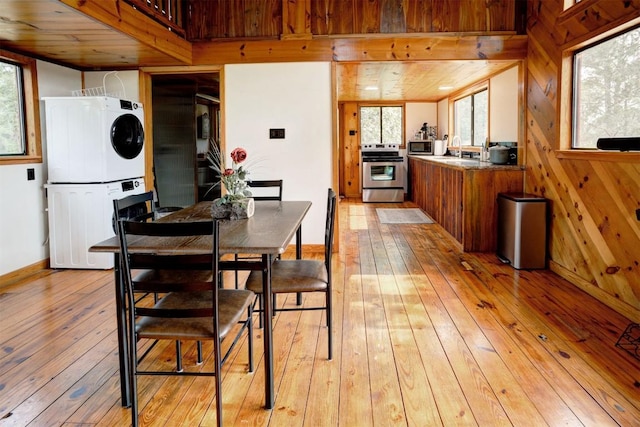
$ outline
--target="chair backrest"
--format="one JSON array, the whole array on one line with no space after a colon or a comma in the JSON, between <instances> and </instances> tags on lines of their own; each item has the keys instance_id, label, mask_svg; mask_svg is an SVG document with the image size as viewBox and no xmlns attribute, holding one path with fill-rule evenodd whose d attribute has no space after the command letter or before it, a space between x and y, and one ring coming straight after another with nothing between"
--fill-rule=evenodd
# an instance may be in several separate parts
<instances>
[{"instance_id":1,"label":"chair backrest","mask_svg":"<svg viewBox=\"0 0 640 427\"><path fill-rule=\"evenodd\" d=\"M120 199L113 200L114 211L112 219L112 225L115 233L117 231L117 221L121 219L128 219L138 221L146 221L154 218L154 193L151 191L140 194L131 195Z\"/></svg>"},{"instance_id":2,"label":"chair backrest","mask_svg":"<svg viewBox=\"0 0 640 427\"><path fill-rule=\"evenodd\" d=\"M279 180L255 180L247 182L248 187L251 189L257 188L261 189L266 188L274 189L273 191L267 194L261 193L257 195L251 195L255 199L253 200L282 201L282 194L283 180L281 179Z\"/></svg>"},{"instance_id":3,"label":"chair backrest","mask_svg":"<svg viewBox=\"0 0 640 427\"><path fill-rule=\"evenodd\" d=\"M329 188L328 191L327 207L325 233L325 263L327 271L329 274L329 279L331 276L331 261L334 232L336 209L337 199L336 194L333 189Z\"/></svg>"},{"instance_id":4,"label":"chair backrest","mask_svg":"<svg viewBox=\"0 0 640 427\"><path fill-rule=\"evenodd\" d=\"M219 259L219 221L167 223L155 222L142 222L127 220L120 220L118 236L120 245L121 263L127 297L134 307L134 293L139 292L161 293L174 292L199 292L217 289L218 285ZM128 241L133 236L155 238L177 238L192 239L200 237L212 239L212 250L210 254L204 255L173 255L169 253L155 253L133 252L129 250ZM155 309L151 307L135 307L135 314L144 316L180 318L189 317L206 317L213 316L217 298L215 294L212 305L196 309ZM202 270L211 271L210 280L206 281L179 281L180 275L174 275L174 280L166 280L172 274L162 274L163 270L170 273L171 270ZM151 280L147 278L137 282L131 270L146 269L157 271L159 280Z\"/></svg>"}]
</instances>

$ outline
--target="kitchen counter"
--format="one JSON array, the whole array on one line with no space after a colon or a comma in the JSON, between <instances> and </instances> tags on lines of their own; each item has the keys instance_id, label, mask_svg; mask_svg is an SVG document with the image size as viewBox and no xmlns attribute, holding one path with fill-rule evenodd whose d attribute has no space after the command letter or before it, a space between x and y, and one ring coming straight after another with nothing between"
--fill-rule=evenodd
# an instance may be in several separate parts
<instances>
[{"instance_id":1,"label":"kitchen counter","mask_svg":"<svg viewBox=\"0 0 640 427\"><path fill-rule=\"evenodd\" d=\"M425 161L433 162L453 168L469 170L507 170L511 171L516 170L524 170L523 166L516 165L498 164L493 164L487 161L481 161L477 159L465 158L461 158L453 156L440 156L416 154L409 154L408 157Z\"/></svg>"},{"instance_id":2,"label":"kitchen counter","mask_svg":"<svg viewBox=\"0 0 640 427\"><path fill-rule=\"evenodd\" d=\"M474 159L447 156L409 155L409 193L412 200L435 221L454 237L461 244L463 251L474 252L495 252L497 248L497 197L499 193L519 192L523 191L524 168L517 165L496 165Z\"/></svg>"}]
</instances>

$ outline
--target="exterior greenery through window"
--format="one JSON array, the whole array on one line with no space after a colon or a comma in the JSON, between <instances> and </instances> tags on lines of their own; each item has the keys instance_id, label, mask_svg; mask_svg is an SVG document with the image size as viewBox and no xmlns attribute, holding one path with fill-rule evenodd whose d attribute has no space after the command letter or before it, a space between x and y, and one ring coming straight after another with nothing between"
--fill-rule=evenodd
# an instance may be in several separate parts
<instances>
[{"instance_id":1,"label":"exterior greenery through window","mask_svg":"<svg viewBox=\"0 0 640 427\"><path fill-rule=\"evenodd\" d=\"M488 136L488 91L486 88L479 91L454 101L454 136L460 136L462 145L471 145L480 146L484 145Z\"/></svg>"},{"instance_id":2,"label":"exterior greenery through window","mask_svg":"<svg viewBox=\"0 0 640 427\"><path fill-rule=\"evenodd\" d=\"M20 66L6 61L0 60L0 156L15 155L26 155L25 125L24 118L23 88L22 71Z\"/></svg>"},{"instance_id":3,"label":"exterior greenery through window","mask_svg":"<svg viewBox=\"0 0 640 427\"><path fill-rule=\"evenodd\" d=\"M580 149L595 149L598 138L605 137L640 137L640 28L636 28L574 53L573 114L573 130L572 147Z\"/></svg>"},{"instance_id":4,"label":"exterior greenery through window","mask_svg":"<svg viewBox=\"0 0 640 427\"><path fill-rule=\"evenodd\" d=\"M0 49L0 166L4 165L34 163L42 163L42 155L40 135L37 73L36 60L16 53Z\"/></svg>"},{"instance_id":5,"label":"exterior greenery through window","mask_svg":"<svg viewBox=\"0 0 640 427\"><path fill-rule=\"evenodd\" d=\"M399 146L403 144L403 106L362 106L360 109L360 120L361 144L398 144Z\"/></svg>"}]
</instances>

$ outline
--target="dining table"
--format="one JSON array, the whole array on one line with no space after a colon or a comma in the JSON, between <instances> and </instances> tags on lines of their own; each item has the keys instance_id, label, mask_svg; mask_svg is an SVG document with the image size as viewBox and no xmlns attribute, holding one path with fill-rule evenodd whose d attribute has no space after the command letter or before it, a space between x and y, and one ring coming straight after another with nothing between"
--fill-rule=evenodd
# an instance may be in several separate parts
<instances>
[{"instance_id":1,"label":"dining table","mask_svg":"<svg viewBox=\"0 0 640 427\"><path fill-rule=\"evenodd\" d=\"M302 221L312 205L310 201L256 201L254 214L250 218L233 220L221 220L220 225L220 239L219 246L220 254L253 254L262 256L251 259L237 260L226 260L223 256L220 262L221 270L261 270L264 296L262 318L264 330L265 408L272 409L274 405L274 385L272 315L274 309L271 295L271 267L275 258L284 252L295 237L296 258L300 259L302 255ZM119 256L120 249L117 237L113 236L90 247L90 252L109 252L115 255L114 269L115 301L117 320L119 367L122 406L128 407L131 403L131 386L129 382L129 370L127 354L126 324L127 308L125 302L125 292ZM128 242L128 247L131 252L149 252L179 254L210 254L212 250L212 240L201 238L167 237L160 238L144 237ZM174 212L156 220L163 222L208 221L212 219L211 209L213 201L204 201Z\"/></svg>"}]
</instances>

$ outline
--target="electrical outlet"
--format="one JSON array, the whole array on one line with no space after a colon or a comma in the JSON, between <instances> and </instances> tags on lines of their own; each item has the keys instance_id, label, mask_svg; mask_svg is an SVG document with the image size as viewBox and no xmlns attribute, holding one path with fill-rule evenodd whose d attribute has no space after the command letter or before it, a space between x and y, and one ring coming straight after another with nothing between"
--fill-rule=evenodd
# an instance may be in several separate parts
<instances>
[{"instance_id":1,"label":"electrical outlet","mask_svg":"<svg viewBox=\"0 0 640 427\"><path fill-rule=\"evenodd\" d=\"M283 128L271 128L273 129L269 129L269 138L272 139L284 139L285 137L285 129Z\"/></svg>"},{"instance_id":2,"label":"electrical outlet","mask_svg":"<svg viewBox=\"0 0 640 427\"><path fill-rule=\"evenodd\" d=\"M28 181L35 180L35 172L34 168L28 168L27 171L27 179Z\"/></svg>"}]
</instances>

